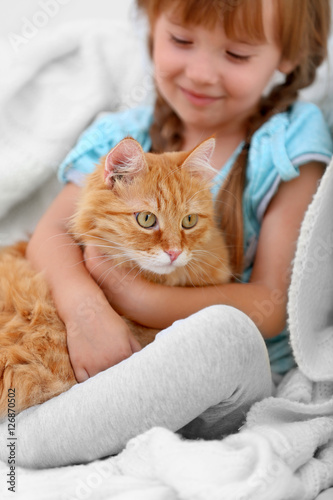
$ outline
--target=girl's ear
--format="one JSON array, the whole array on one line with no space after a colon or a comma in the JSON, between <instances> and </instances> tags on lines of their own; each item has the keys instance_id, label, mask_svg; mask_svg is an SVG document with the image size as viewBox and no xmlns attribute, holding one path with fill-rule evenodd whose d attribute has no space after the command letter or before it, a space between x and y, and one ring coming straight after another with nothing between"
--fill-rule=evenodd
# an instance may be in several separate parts
<instances>
[{"instance_id":1,"label":"girl's ear","mask_svg":"<svg viewBox=\"0 0 333 500\"><path fill-rule=\"evenodd\" d=\"M282 59L279 65L278 70L283 73L287 75L291 73L296 67L298 63L297 62L293 62L289 60L285 59Z\"/></svg>"},{"instance_id":2,"label":"girl's ear","mask_svg":"<svg viewBox=\"0 0 333 500\"><path fill-rule=\"evenodd\" d=\"M195 148L190 153L183 163L182 168L186 168L193 174L202 178L206 180L211 180L218 172L211 166L210 161L212 157L215 147L215 138L211 137L204 141Z\"/></svg>"},{"instance_id":3,"label":"girl's ear","mask_svg":"<svg viewBox=\"0 0 333 500\"><path fill-rule=\"evenodd\" d=\"M124 182L131 182L137 174L145 168L146 164L143 151L141 145L134 139L129 137L124 139L109 152L105 159L104 178L105 183L109 188L113 188L115 181L120 179Z\"/></svg>"}]
</instances>

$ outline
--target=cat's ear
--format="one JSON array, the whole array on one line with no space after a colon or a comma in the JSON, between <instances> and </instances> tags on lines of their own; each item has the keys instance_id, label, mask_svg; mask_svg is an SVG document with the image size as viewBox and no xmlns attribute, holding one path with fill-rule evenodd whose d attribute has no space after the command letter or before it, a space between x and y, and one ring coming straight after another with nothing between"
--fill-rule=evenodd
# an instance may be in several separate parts
<instances>
[{"instance_id":1,"label":"cat's ear","mask_svg":"<svg viewBox=\"0 0 333 500\"><path fill-rule=\"evenodd\" d=\"M212 167L210 163L215 147L215 137L210 137L204 141L198 146L192 150L182 165L182 168L185 167L195 175L200 177L206 180L211 180L217 174L217 170Z\"/></svg>"},{"instance_id":2,"label":"cat's ear","mask_svg":"<svg viewBox=\"0 0 333 500\"><path fill-rule=\"evenodd\" d=\"M104 180L106 185L111 188L113 187L116 180L120 180L124 182L131 182L139 172L145 168L146 164L142 147L134 138L125 138L112 149L106 157L104 171Z\"/></svg>"}]
</instances>

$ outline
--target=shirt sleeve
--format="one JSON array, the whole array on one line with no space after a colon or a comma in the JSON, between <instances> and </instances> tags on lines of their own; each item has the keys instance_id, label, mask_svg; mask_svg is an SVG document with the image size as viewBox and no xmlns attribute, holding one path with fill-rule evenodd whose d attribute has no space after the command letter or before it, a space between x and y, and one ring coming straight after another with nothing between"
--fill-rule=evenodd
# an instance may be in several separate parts
<instances>
[{"instance_id":1,"label":"shirt sleeve","mask_svg":"<svg viewBox=\"0 0 333 500\"><path fill-rule=\"evenodd\" d=\"M295 168L312 161L318 161L327 165L331 159L333 151L332 137L328 126L320 109L314 104L302 102L296 102L287 116L288 120L288 124L285 131L285 148L288 159ZM279 157L277 154L274 162L283 180L289 180L288 166L279 166Z\"/></svg>"},{"instance_id":2,"label":"shirt sleeve","mask_svg":"<svg viewBox=\"0 0 333 500\"><path fill-rule=\"evenodd\" d=\"M58 178L61 182L66 183L71 181L78 185L82 185L85 176L92 172L102 157L108 153L117 143L126 137L130 136L137 140L145 151L149 151L151 147L151 143L149 131L153 116L153 112L152 108L147 106L135 108L115 113L106 113L102 116L96 119L89 128L85 130L79 138L74 148L69 152L64 160L59 167L58 174Z\"/></svg>"},{"instance_id":3,"label":"shirt sleeve","mask_svg":"<svg viewBox=\"0 0 333 500\"><path fill-rule=\"evenodd\" d=\"M260 223L267 207L276 192L281 181L288 181L298 176L300 166L313 161L318 161L327 165L331 160L333 152L333 144L331 134L320 109L311 103L297 102L292 106L291 110L274 116L255 133L252 140L249 154L248 175L249 184L245 196L248 207L248 211L252 213L251 219Z\"/></svg>"}]
</instances>

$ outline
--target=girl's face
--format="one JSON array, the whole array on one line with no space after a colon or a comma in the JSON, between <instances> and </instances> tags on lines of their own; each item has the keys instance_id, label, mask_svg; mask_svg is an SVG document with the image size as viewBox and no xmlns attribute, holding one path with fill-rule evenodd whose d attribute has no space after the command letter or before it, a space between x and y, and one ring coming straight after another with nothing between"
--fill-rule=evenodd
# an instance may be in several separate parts
<instances>
[{"instance_id":1,"label":"girl's face","mask_svg":"<svg viewBox=\"0 0 333 500\"><path fill-rule=\"evenodd\" d=\"M264 0L264 23L267 40L252 44L246 39L228 39L221 23L217 22L215 28L210 30L201 26L183 26L178 18L171 12L164 12L157 18L153 33L154 44L153 57L155 68L155 77L158 89L164 98L183 121L185 128L193 128L210 133L221 133L225 130L243 131L247 119L256 108L264 90L277 68L286 73L292 70L291 64L281 59L281 51L274 37L274 16L272 2Z\"/></svg>"}]
</instances>

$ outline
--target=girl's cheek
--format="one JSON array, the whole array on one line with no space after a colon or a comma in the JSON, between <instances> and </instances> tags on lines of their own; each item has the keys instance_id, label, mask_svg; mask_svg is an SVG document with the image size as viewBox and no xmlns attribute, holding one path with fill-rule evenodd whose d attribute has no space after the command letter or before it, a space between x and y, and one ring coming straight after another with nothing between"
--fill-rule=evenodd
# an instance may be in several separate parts
<instances>
[{"instance_id":1,"label":"girl's cheek","mask_svg":"<svg viewBox=\"0 0 333 500\"><path fill-rule=\"evenodd\" d=\"M236 95L242 96L245 95L257 94L258 88L261 93L261 87L260 83L258 79L258 73L252 68L242 67L229 68L229 72L227 73L226 80L228 82L230 89Z\"/></svg>"},{"instance_id":2,"label":"girl's cheek","mask_svg":"<svg viewBox=\"0 0 333 500\"><path fill-rule=\"evenodd\" d=\"M174 75L178 74L184 67L181 61L176 57L172 57L172 54L165 54L155 60L155 75L157 75L161 78L167 78Z\"/></svg>"},{"instance_id":3,"label":"girl's cheek","mask_svg":"<svg viewBox=\"0 0 333 500\"><path fill-rule=\"evenodd\" d=\"M225 72L224 81L225 85L230 91L232 93L236 95L241 95L245 93L252 87L251 80L246 72L240 71L234 68L228 68L228 71Z\"/></svg>"}]
</instances>

